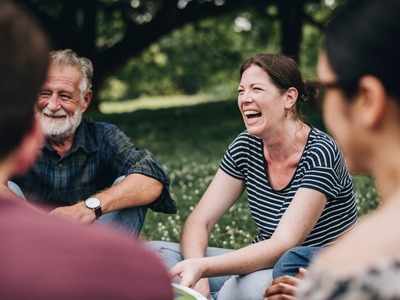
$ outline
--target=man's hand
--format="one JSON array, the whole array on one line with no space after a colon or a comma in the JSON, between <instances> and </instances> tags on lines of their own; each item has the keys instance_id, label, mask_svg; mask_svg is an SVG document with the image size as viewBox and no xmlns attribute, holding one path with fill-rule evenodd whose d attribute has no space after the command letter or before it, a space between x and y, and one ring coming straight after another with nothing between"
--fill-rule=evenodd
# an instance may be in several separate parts
<instances>
[{"instance_id":1,"label":"man's hand","mask_svg":"<svg viewBox=\"0 0 400 300\"><path fill-rule=\"evenodd\" d=\"M69 219L75 220L83 224L89 224L93 223L96 219L95 212L85 206L84 202L77 202L79 203L69 206L59 207L51 211L50 214L62 217Z\"/></svg>"},{"instance_id":2,"label":"man's hand","mask_svg":"<svg viewBox=\"0 0 400 300\"><path fill-rule=\"evenodd\" d=\"M4 196L12 198L16 197L16 196L8 187L6 183L1 182L0 185L0 194L4 195Z\"/></svg>"},{"instance_id":3,"label":"man's hand","mask_svg":"<svg viewBox=\"0 0 400 300\"><path fill-rule=\"evenodd\" d=\"M191 258L180 262L173 267L170 271L172 277L178 276L180 279L180 284L187 287L194 288L195 285L201 278L204 272L204 264L203 262L204 258Z\"/></svg>"},{"instance_id":4,"label":"man's hand","mask_svg":"<svg viewBox=\"0 0 400 300\"><path fill-rule=\"evenodd\" d=\"M307 272L305 268L300 268L298 273L295 277L287 275L279 277L273 280L270 287L266 291L264 296L264 300L292 300L296 299L295 296L297 291L297 287L299 283Z\"/></svg>"}]
</instances>

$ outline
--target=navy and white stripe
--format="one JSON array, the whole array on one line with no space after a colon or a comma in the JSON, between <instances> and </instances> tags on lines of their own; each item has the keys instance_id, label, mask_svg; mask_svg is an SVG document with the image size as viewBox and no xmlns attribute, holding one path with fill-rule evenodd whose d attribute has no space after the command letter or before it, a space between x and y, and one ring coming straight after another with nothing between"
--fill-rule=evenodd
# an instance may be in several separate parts
<instances>
[{"instance_id":1,"label":"navy and white stripe","mask_svg":"<svg viewBox=\"0 0 400 300\"><path fill-rule=\"evenodd\" d=\"M330 243L353 225L357 219L357 210L354 191L351 177L348 172L341 153L333 139L325 133L315 128L312 128L297 168L289 184L281 190L274 190L270 185L266 170L266 162L264 156L262 140L245 132L241 133L231 144L225 154L220 166L223 171L229 175L244 181L246 186L250 211L259 231L255 241L265 240L271 237L279 222L299 188L307 188L319 191L326 195L328 201L319 220L302 245L307 246L322 246Z\"/></svg>"}]
</instances>

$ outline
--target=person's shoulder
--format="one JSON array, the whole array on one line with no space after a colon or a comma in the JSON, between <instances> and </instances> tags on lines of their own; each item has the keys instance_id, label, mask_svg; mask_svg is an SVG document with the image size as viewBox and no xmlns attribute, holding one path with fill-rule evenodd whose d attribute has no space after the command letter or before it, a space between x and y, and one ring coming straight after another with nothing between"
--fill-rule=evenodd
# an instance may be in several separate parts
<instances>
[{"instance_id":1,"label":"person's shoulder","mask_svg":"<svg viewBox=\"0 0 400 300\"><path fill-rule=\"evenodd\" d=\"M99 143L103 145L107 145L113 147L117 146L121 143L125 143L130 141L128 137L117 125L107 122L95 121L87 120L85 125L89 128L89 130L96 138Z\"/></svg>"},{"instance_id":2,"label":"person's shoulder","mask_svg":"<svg viewBox=\"0 0 400 300\"><path fill-rule=\"evenodd\" d=\"M329 160L336 160L340 153L340 149L335 141L330 135L323 131L313 127L310 132L309 139L309 143L307 147L307 153L321 157L325 159L329 158Z\"/></svg>"},{"instance_id":3,"label":"person's shoulder","mask_svg":"<svg viewBox=\"0 0 400 300\"><path fill-rule=\"evenodd\" d=\"M105 293L112 298L106 287L99 284L101 282L109 282L114 288L135 291L143 290L143 294L156 293L137 284L132 278L140 278L141 282L145 282L154 286L167 294L171 294L169 281L167 272L158 257L149 250L140 242L106 228L94 225L84 226L38 212L23 204L7 198L0 206L0 216L2 223L0 230L3 246L0 250L1 256L7 259L9 264L13 265L14 273L28 278L40 273L45 283L64 294L69 287L71 295L82 296L91 285L96 286L96 296ZM53 287L52 282L58 279L54 271L62 274L67 284ZM20 267L18 260L24 256L24 265ZM41 256L46 258L44 262L37 264ZM46 295L47 291L43 290L40 294ZM119 299L130 299L126 296ZM86 299L95 299L95 297L89 297ZM84 282L78 278L85 278ZM4 278L13 279L6 276ZM167 297L162 299L171 299Z\"/></svg>"},{"instance_id":4,"label":"person's shoulder","mask_svg":"<svg viewBox=\"0 0 400 300\"><path fill-rule=\"evenodd\" d=\"M84 120L85 124L89 129L91 131L98 133L106 133L120 131L119 127L114 124L107 122L99 121L95 121L88 119Z\"/></svg>"},{"instance_id":5,"label":"person's shoulder","mask_svg":"<svg viewBox=\"0 0 400 300\"><path fill-rule=\"evenodd\" d=\"M338 147L336 141L327 133L317 128L313 127L312 126L310 133L310 140L311 145L313 148L317 148L321 147L324 148L328 148L334 151L338 151Z\"/></svg>"},{"instance_id":6,"label":"person's shoulder","mask_svg":"<svg viewBox=\"0 0 400 300\"><path fill-rule=\"evenodd\" d=\"M396 203L390 203L385 207L379 208L360 219L351 230L342 236L338 242L328 247L320 253L315 261L315 267L322 269L329 270L339 275L344 276L360 272L366 267L371 266L383 259L392 258L400 258L400 228L392 225L397 222L400 209L400 205ZM353 253L357 253L356 257Z\"/></svg>"}]
</instances>

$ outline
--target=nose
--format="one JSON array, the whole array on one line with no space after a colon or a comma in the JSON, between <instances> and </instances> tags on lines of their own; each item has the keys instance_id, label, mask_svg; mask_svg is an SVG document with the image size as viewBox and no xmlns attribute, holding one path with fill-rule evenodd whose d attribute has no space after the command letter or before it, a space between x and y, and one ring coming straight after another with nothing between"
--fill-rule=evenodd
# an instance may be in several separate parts
<instances>
[{"instance_id":1,"label":"nose","mask_svg":"<svg viewBox=\"0 0 400 300\"><path fill-rule=\"evenodd\" d=\"M250 103L254 101L251 93L250 92L246 92L239 98L241 98L241 102L246 103Z\"/></svg>"},{"instance_id":2,"label":"nose","mask_svg":"<svg viewBox=\"0 0 400 300\"><path fill-rule=\"evenodd\" d=\"M58 98L56 93L53 93L49 99L48 100L47 108L52 111L54 112L58 111L61 107L61 103Z\"/></svg>"},{"instance_id":3,"label":"nose","mask_svg":"<svg viewBox=\"0 0 400 300\"><path fill-rule=\"evenodd\" d=\"M253 97L252 99L251 95L249 95L244 98L244 102L247 103L253 102Z\"/></svg>"}]
</instances>

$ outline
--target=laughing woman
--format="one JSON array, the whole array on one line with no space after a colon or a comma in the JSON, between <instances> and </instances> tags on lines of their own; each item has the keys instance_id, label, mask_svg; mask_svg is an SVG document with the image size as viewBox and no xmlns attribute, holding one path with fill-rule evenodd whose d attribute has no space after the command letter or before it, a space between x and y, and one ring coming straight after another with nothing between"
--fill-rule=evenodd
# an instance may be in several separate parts
<instances>
[{"instance_id":1,"label":"laughing woman","mask_svg":"<svg viewBox=\"0 0 400 300\"><path fill-rule=\"evenodd\" d=\"M158 242L157 248L171 269L172 275L177 276L182 284L194 288L207 296L211 295L219 299L262 299L266 281L272 281L271 268L282 253L295 246L323 246L329 244L352 227L357 218L352 182L341 154L333 139L323 132L304 123L298 115L298 103L307 97L304 84L295 61L283 55L258 54L244 62L240 70L240 81L238 91L238 105L247 130L239 135L228 148L213 180L198 204L186 221L180 246L176 244ZM207 248L208 237L213 227L224 213L234 204L244 189L247 190L249 209L258 229L258 234L251 245L237 250Z\"/></svg>"}]
</instances>

